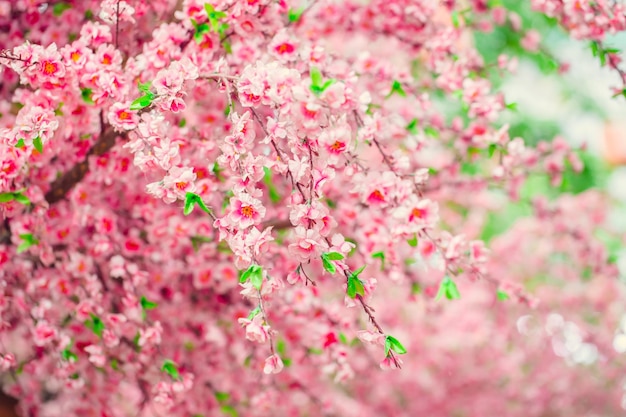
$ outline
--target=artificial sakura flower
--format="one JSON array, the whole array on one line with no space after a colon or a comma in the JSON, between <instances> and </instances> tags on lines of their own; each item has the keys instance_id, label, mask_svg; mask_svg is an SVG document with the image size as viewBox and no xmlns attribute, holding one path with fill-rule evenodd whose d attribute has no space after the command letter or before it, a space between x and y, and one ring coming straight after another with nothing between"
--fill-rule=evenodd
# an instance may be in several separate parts
<instances>
[{"instance_id":1,"label":"artificial sakura flower","mask_svg":"<svg viewBox=\"0 0 626 417\"><path fill-rule=\"evenodd\" d=\"M36 346L45 346L51 343L57 336L57 331L51 324L43 320L38 322L33 331L33 340Z\"/></svg>"},{"instance_id":2,"label":"artificial sakura flower","mask_svg":"<svg viewBox=\"0 0 626 417\"><path fill-rule=\"evenodd\" d=\"M105 355L101 346L91 344L85 347L84 349L89 355L89 361L95 366L99 368L103 368L105 366L107 359Z\"/></svg>"},{"instance_id":3,"label":"artificial sakura flower","mask_svg":"<svg viewBox=\"0 0 626 417\"><path fill-rule=\"evenodd\" d=\"M438 211L438 205L434 202L428 199L419 199L416 195L412 195L393 211L393 215L398 221L400 225L399 228L405 233L416 233L423 229L431 228L437 223L439 218Z\"/></svg>"},{"instance_id":4,"label":"artificial sakura flower","mask_svg":"<svg viewBox=\"0 0 626 417\"><path fill-rule=\"evenodd\" d=\"M328 247L328 245L318 231L314 229L307 229L302 226L298 226L295 231L296 237L295 236L296 242L289 245L289 253L295 257L300 262L306 262L311 259L318 256L321 251Z\"/></svg>"},{"instance_id":5,"label":"artificial sakura flower","mask_svg":"<svg viewBox=\"0 0 626 417\"><path fill-rule=\"evenodd\" d=\"M283 370L284 366L283 362L277 354L273 354L266 359L263 370L264 374L275 374L279 373Z\"/></svg>"},{"instance_id":6,"label":"artificial sakura flower","mask_svg":"<svg viewBox=\"0 0 626 417\"><path fill-rule=\"evenodd\" d=\"M242 193L237 196L231 198L230 201L231 211L229 215L229 219L232 224L241 229L244 229L258 223L265 215L266 209L259 200L246 193Z\"/></svg>"},{"instance_id":7,"label":"artificial sakura flower","mask_svg":"<svg viewBox=\"0 0 626 417\"><path fill-rule=\"evenodd\" d=\"M258 313L252 320L245 318L239 318L238 323L244 327L246 332L246 337L248 340L262 344L266 342L269 338L270 326L264 324L263 315Z\"/></svg>"},{"instance_id":8,"label":"artificial sakura flower","mask_svg":"<svg viewBox=\"0 0 626 417\"><path fill-rule=\"evenodd\" d=\"M132 130L136 128L138 124L139 118L136 112L130 110L130 105L129 101L124 103L115 103L109 108L108 117L109 122L111 125L119 130Z\"/></svg>"},{"instance_id":9,"label":"artificial sakura flower","mask_svg":"<svg viewBox=\"0 0 626 417\"><path fill-rule=\"evenodd\" d=\"M399 364L401 366L403 363L401 359L400 359L396 354L395 359L390 356L392 355L387 355L379 365L380 369L385 370L390 370L397 369Z\"/></svg>"}]
</instances>

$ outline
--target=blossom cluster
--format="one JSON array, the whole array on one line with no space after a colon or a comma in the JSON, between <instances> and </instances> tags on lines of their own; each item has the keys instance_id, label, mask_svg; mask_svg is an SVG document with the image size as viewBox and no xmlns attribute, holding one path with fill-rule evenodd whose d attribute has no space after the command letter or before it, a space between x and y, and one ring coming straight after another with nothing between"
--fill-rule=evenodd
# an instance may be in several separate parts
<instances>
[{"instance_id":1,"label":"blossom cluster","mask_svg":"<svg viewBox=\"0 0 626 417\"><path fill-rule=\"evenodd\" d=\"M5 392L19 399L23 415L183 416L234 415L475 415L540 416L552 413L616 415L622 393L614 363L620 359L610 347L621 314L618 275L603 239L606 203L599 192L527 201L522 189L532 175L544 175L553 187L561 185L564 175L584 169L578 151L559 138L533 146L512 135L500 118L512 108L488 76L490 70L467 36L515 17L496 2L470 1L467 10L453 1L399 0L293 2L264 0L116 0L69 2L0 1L0 214L0 364ZM580 1L532 1L538 11L558 18L573 37L599 40L603 32L623 30L624 10L598 2L588 11ZM490 241L480 234L491 214L508 202L528 205L528 215ZM504 75L515 70L516 57L501 56L496 70ZM527 49L536 48L540 40L530 35L523 41Z\"/></svg>"}]
</instances>

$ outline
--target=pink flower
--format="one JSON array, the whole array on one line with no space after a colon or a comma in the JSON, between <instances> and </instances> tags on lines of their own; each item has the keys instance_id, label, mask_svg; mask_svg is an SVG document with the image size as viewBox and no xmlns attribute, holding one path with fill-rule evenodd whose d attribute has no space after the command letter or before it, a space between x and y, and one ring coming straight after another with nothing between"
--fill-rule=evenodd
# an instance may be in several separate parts
<instances>
[{"instance_id":1,"label":"pink flower","mask_svg":"<svg viewBox=\"0 0 626 417\"><path fill-rule=\"evenodd\" d=\"M229 215L230 221L239 228L244 229L257 223L264 218L266 210L261 201L254 198L249 194L243 193L236 197L232 197L230 200L230 205L232 209Z\"/></svg>"},{"instance_id":2,"label":"pink flower","mask_svg":"<svg viewBox=\"0 0 626 417\"><path fill-rule=\"evenodd\" d=\"M245 328L246 334L246 338L251 341L259 343L264 343L268 340L269 336L270 326L264 325L263 322L263 316L260 314L258 314L251 320L245 318L241 318L237 321Z\"/></svg>"},{"instance_id":3,"label":"pink flower","mask_svg":"<svg viewBox=\"0 0 626 417\"><path fill-rule=\"evenodd\" d=\"M89 355L89 361L97 367L102 368L106 365L106 358L101 347L96 345L87 345L84 349Z\"/></svg>"},{"instance_id":4,"label":"pink flower","mask_svg":"<svg viewBox=\"0 0 626 417\"><path fill-rule=\"evenodd\" d=\"M320 98L327 103L330 108L334 109L338 109L345 105L347 101L346 85L341 82L336 82L331 85L321 94Z\"/></svg>"},{"instance_id":5,"label":"pink flower","mask_svg":"<svg viewBox=\"0 0 626 417\"><path fill-rule=\"evenodd\" d=\"M109 108L108 117L109 123L116 128L120 130L131 130L136 128L139 120L137 114L129 109L130 103L126 102L127 103L115 103Z\"/></svg>"},{"instance_id":6,"label":"pink flower","mask_svg":"<svg viewBox=\"0 0 626 417\"><path fill-rule=\"evenodd\" d=\"M277 33L269 44L268 48L271 54L277 58L282 61L288 61L294 59L297 55L297 41L290 36L289 32L283 29Z\"/></svg>"},{"instance_id":7,"label":"pink flower","mask_svg":"<svg viewBox=\"0 0 626 417\"><path fill-rule=\"evenodd\" d=\"M357 332L357 337L364 343L373 345L384 346L385 342L385 335L378 332L367 330L361 330Z\"/></svg>"},{"instance_id":8,"label":"pink flower","mask_svg":"<svg viewBox=\"0 0 626 417\"><path fill-rule=\"evenodd\" d=\"M396 356L395 357L395 361L393 360L391 356L387 356L379 365L380 369L385 370L391 370L396 369L398 368L397 364L398 365L402 366L403 361Z\"/></svg>"},{"instance_id":9,"label":"pink flower","mask_svg":"<svg viewBox=\"0 0 626 417\"><path fill-rule=\"evenodd\" d=\"M276 354L275 354L268 357L265 361L263 372L266 374L275 374L279 373L284 369L284 365L280 357Z\"/></svg>"},{"instance_id":10,"label":"pink flower","mask_svg":"<svg viewBox=\"0 0 626 417\"><path fill-rule=\"evenodd\" d=\"M437 223L439 218L438 211L438 205L433 201L426 199L420 200L414 195L412 195L399 207L394 212L394 217L400 221L407 232L412 233L417 232L425 228L431 228Z\"/></svg>"},{"instance_id":11,"label":"pink flower","mask_svg":"<svg viewBox=\"0 0 626 417\"><path fill-rule=\"evenodd\" d=\"M41 51L38 55L37 58L39 69L39 73L42 79L49 82L57 82L65 76L65 66L62 62L62 55L57 51L57 47L55 43L51 43L46 49Z\"/></svg>"},{"instance_id":12,"label":"pink flower","mask_svg":"<svg viewBox=\"0 0 626 417\"><path fill-rule=\"evenodd\" d=\"M196 175L191 167L177 167L175 166L170 169L168 173L164 178L162 182L162 187L165 192L164 201L170 203L180 199L184 199L187 192L193 192L195 188L194 182L196 178Z\"/></svg>"},{"instance_id":13,"label":"pink flower","mask_svg":"<svg viewBox=\"0 0 626 417\"><path fill-rule=\"evenodd\" d=\"M146 329L141 329L139 332L140 336L138 342L138 346L153 346L160 345L162 340L162 336L163 328L158 320L153 326Z\"/></svg>"},{"instance_id":14,"label":"pink flower","mask_svg":"<svg viewBox=\"0 0 626 417\"><path fill-rule=\"evenodd\" d=\"M213 269L203 269L194 272L193 278L193 282L194 288L198 289L202 289L211 287L213 280Z\"/></svg>"},{"instance_id":15,"label":"pink flower","mask_svg":"<svg viewBox=\"0 0 626 417\"><path fill-rule=\"evenodd\" d=\"M541 39L541 36L539 32L535 30L529 30L525 35L520 42L520 45L525 49L531 52L535 52L538 50Z\"/></svg>"},{"instance_id":16,"label":"pink flower","mask_svg":"<svg viewBox=\"0 0 626 417\"><path fill-rule=\"evenodd\" d=\"M57 330L45 321L39 321L33 331L33 340L36 346L44 346L51 343L57 336Z\"/></svg>"},{"instance_id":17,"label":"pink flower","mask_svg":"<svg viewBox=\"0 0 626 417\"><path fill-rule=\"evenodd\" d=\"M313 229L306 229L302 226L298 226L295 231L296 235L296 242L289 245L289 253L295 257L300 262L306 262L312 258L316 257L320 253L322 249L327 247L327 245L317 230Z\"/></svg>"},{"instance_id":18,"label":"pink flower","mask_svg":"<svg viewBox=\"0 0 626 417\"><path fill-rule=\"evenodd\" d=\"M17 362L14 354L10 353L7 353L0 358L0 370L4 372L16 366Z\"/></svg>"}]
</instances>

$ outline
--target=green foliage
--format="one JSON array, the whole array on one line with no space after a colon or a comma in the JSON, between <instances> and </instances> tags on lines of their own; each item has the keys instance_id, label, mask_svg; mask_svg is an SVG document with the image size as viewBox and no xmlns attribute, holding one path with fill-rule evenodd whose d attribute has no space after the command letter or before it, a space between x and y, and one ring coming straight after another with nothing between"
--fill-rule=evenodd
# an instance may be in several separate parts
<instances>
[{"instance_id":1,"label":"green foliage","mask_svg":"<svg viewBox=\"0 0 626 417\"><path fill-rule=\"evenodd\" d=\"M130 106L130 110L134 111L139 110L140 110L151 105L155 97L154 93L150 93L142 95L133 101Z\"/></svg>"},{"instance_id":2,"label":"green foliage","mask_svg":"<svg viewBox=\"0 0 626 417\"><path fill-rule=\"evenodd\" d=\"M406 129L409 133L416 135L418 132L418 128L417 130L418 124L418 120L415 118L414 118L407 124Z\"/></svg>"},{"instance_id":3,"label":"green foliage","mask_svg":"<svg viewBox=\"0 0 626 417\"><path fill-rule=\"evenodd\" d=\"M406 354L407 352L406 348L395 338L391 336L386 336L385 341L385 356L389 356L390 349L391 350L398 354Z\"/></svg>"},{"instance_id":4,"label":"green foliage","mask_svg":"<svg viewBox=\"0 0 626 417\"><path fill-rule=\"evenodd\" d=\"M52 9L53 15L57 17L61 16L65 11L70 9L73 7L68 3L64 2L60 2L53 5Z\"/></svg>"},{"instance_id":5,"label":"green foliage","mask_svg":"<svg viewBox=\"0 0 626 417\"><path fill-rule=\"evenodd\" d=\"M101 318L92 313L91 313L89 319L85 321L85 327L86 327L99 337L102 337L102 333L105 328L104 322L103 322Z\"/></svg>"},{"instance_id":6,"label":"green foliage","mask_svg":"<svg viewBox=\"0 0 626 417\"><path fill-rule=\"evenodd\" d=\"M510 11L517 13L521 17L522 30L516 31L508 24L501 26L496 26L492 32L487 33L479 31L473 32L477 49L484 59L486 64L495 63L501 54L525 58L533 62L544 74L555 73L559 66L558 62L550 55L543 50L534 53L523 49L520 43L525 33L531 29L537 30L545 39L548 35L554 38L564 37L555 19L548 18L544 15L533 11L529 2L524 2L516 0L502 0L501 5Z\"/></svg>"},{"instance_id":7,"label":"green foliage","mask_svg":"<svg viewBox=\"0 0 626 417\"><path fill-rule=\"evenodd\" d=\"M162 368L161 366L161 371L169 375L172 379L176 380L180 380L180 376L179 371L177 366L172 360L166 359L163 363Z\"/></svg>"},{"instance_id":8,"label":"green foliage","mask_svg":"<svg viewBox=\"0 0 626 417\"><path fill-rule=\"evenodd\" d=\"M22 253L29 249L31 247L38 244L39 240L35 238L32 234L28 233L26 234L20 234L19 236L22 240L22 241L18 246L16 250L18 254Z\"/></svg>"},{"instance_id":9,"label":"green foliage","mask_svg":"<svg viewBox=\"0 0 626 417\"><path fill-rule=\"evenodd\" d=\"M88 104L94 104L94 102L92 98L93 93L92 89L88 88L82 88L81 91L81 96L83 100L84 101Z\"/></svg>"},{"instance_id":10,"label":"green foliage","mask_svg":"<svg viewBox=\"0 0 626 417\"><path fill-rule=\"evenodd\" d=\"M10 192L0 193L0 203L4 203L12 201L16 201L21 204L24 205L30 205L30 200L20 191L16 192Z\"/></svg>"},{"instance_id":11,"label":"green foliage","mask_svg":"<svg viewBox=\"0 0 626 417\"><path fill-rule=\"evenodd\" d=\"M40 136L38 136L33 139L33 145L37 151L41 154L43 153L43 144Z\"/></svg>"},{"instance_id":12,"label":"green foliage","mask_svg":"<svg viewBox=\"0 0 626 417\"><path fill-rule=\"evenodd\" d=\"M253 264L244 272L242 274L239 280L242 284L250 280L251 284L258 290L260 290L262 286L263 280L263 271L261 266Z\"/></svg>"},{"instance_id":13,"label":"green foliage","mask_svg":"<svg viewBox=\"0 0 626 417\"><path fill-rule=\"evenodd\" d=\"M291 23L294 23L299 21L301 17L305 10L304 6L303 8L295 9L289 9L288 14L288 18Z\"/></svg>"},{"instance_id":14,"label":"green foliage","mask_svg":"<svg viewBox=\"0 0 626 417\"><path fill-rule=\"evenodd\" d=\"M392 95L396 94L402 97L406 97L407 95L404 89L399 81L395 80L394 80L392 84L391 90L387 96L385 97L388 98L392 96Z\"/></svg>"},{"instance_id":15,"label":"green foliage","mask_svg":"<svg viewBox=\"0 0 626 417\"><path fill-rule=\"evenodd\" d=\"M273 184L272 177L272 171L268 167L264 167L264 176L263 181L268 190L270 199L274 205L278 203L282 200L282 198Z\"/></svg>"},{"instance_id":16,"label":"green foliage","mask_svg":"<svg viewBox=\"0 0 626 417\"><path fill-rule=\"evenodd\" d=\"M334 79L330 79L324 82L323 76L320 70L315 67L310 68L311 84L310 88L313 93L318 96L322 93L329 87L337 81Z\"/></svg>"},{"instance_id":17,"label":"green foliage","mask_svg":"<svg viewBox=\"0 0 626 417\"><path fill-rule=\"evenodd\" d=\"M462 298L456 284L453 280L446 276L441 282L439 290L436 297L436 301L440 299L444 296L449 300L453 300Z\"/></svg>"},{"instance_id":18,"label":"green foliage","mask_svg":"<svg viewBox=\"0 0 626 417\"><path fill-rule=\"evenodd\" d=\"M201 209L209 214L212 214L212 212L206 205L203 201L201 197L195 193L187 192L186 195L184 207L184 211L183 212L185 216L189 215L193 210L197 204Z\"/></svg>"},{"instance_id":19,"label":"green foliage","mask_svg":"<svg viewBox=\"0 0 626 417\"><path fill-rule=\"evenodd\" d=\"M376 252L371 255L373 259L380 259L381 261L381 271L385 269L385 253L381 251L377 252Z\"/></svg>"},{"instance_id":20,"label":"green foliage","mask_svg":"<svg viewBox=\"0 0 626 417\"><path fill-rule=\"evenodd\" d=\"M340 260L345 259L343 255L337 252L330 252L328 253L322 253L321 256L322 261L324 269L328 272L332 274L336 273L336 266L330 261L336 260Z\"/></svg>"},{"instance_id":21,"label":"green foliage","mask_svg":"<svg viewBox=\"0 0 626 417\"><path fill-rule=\"evenodd\" d=\"M202 244L211 242L212 240L211 238L207 236L195 235L190 237L191 243L193 248L195 252L197 252Z\"/></svg>"},{"instance_id":22,"label":"green foliage","mask_svg":"<svg viewBox=\"0 0 626 417\"><path fill-rule=\"evenodd\" d=\"M356 298L357 295L364 296L365 294L364 285L362 281L358 277L365 268L365 265L357 270L349 274L348 278L346 294L351 298Z\"/></svg>"},{"instance_id":23,"label":"green foliage","mask_svg":"<svg viewBox=\"0 0 626 417\"><path fill-rule=\"evenodd\" d=\"M499 289L498 289L496 294L499 301L505 301L509 299L510 299L509 295L505 292Z\"/></svg>"}]
</instances>

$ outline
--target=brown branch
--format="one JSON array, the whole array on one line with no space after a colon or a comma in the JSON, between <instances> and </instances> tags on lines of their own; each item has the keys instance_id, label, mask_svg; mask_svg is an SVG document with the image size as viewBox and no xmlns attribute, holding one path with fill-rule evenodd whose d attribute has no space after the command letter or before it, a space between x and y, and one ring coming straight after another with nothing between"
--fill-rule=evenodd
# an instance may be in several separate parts
<instances>
[{"instance_id":1,"label":"brown branch","mask_svg":"<svg viewBox=\"0 0 626 417\"><path fill-rule=\"evenodd\" d=\"M112 127L108 127L89 151L85 159L68 171L61 177L53 182L50 190L46 193L45 198L47 202L51 205L63 199L68 192L78 183L83 179L89 170L88 160L90 155L102 155L111 149L115 144L117 138L125 135L115 132Z\"/></svg>"}]
</instances>

